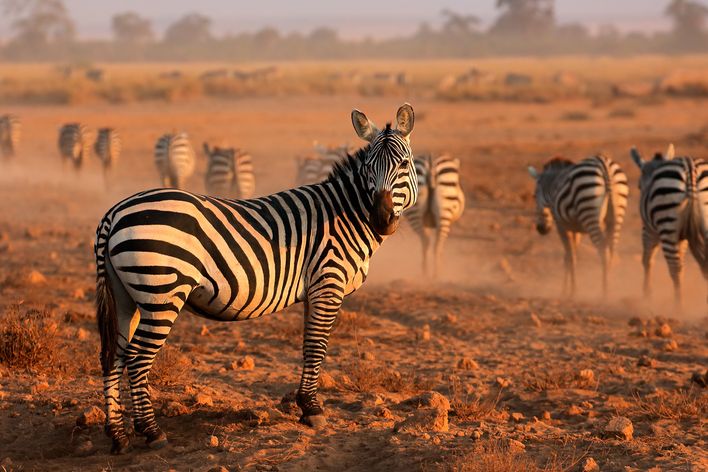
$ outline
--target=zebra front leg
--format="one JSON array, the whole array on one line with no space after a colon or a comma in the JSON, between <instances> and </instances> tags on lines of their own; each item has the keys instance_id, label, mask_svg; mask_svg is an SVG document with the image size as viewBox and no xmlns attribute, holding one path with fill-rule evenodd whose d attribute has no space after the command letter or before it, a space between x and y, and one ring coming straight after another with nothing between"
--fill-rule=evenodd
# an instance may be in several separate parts
<instances>
[{"instance_id":1,"label":"zebra front leg","mask_svg":"<svg viewBox=\"0 0 708 472\"><path fill-rule=\"evenodd\" d=\"M576 242L575 233L568 231L559 229L559 235L565 251L564 258L564 274L563 295L571 297L575 296L576 284L575 275L576 253Z\"/></svg>"},{"instance_id":2,"label":"zebra front leg","mask_svg":"<svg viewBox=\"0 0 708 472\"><path fill-rule=\"evenodd\" d=\"M322 363L326 356L330 333L343 299L343 290L326 284L322 289L311 293L305 306L305 317L303 351L304 363L300 386L295 400L302 411L300 422L306 425L316 428L324 427L327 423L322 406L317 399L317 386ZM324 281L322 277L319 281Z\"/></svg>"},{"instance_id":3,"label":"zebra front leg","mask_svg":"<svg viewBox=\"0 0 708 472\"><path fill-rule=\"evenodd\" d=\"M651 297L651 275L654 261L654 257L659 243L658 239L649 234L645 227L642 236L643 247L642 262L644 271L643 292L645 297Z\"/></svg>"},{"instance_id":4,"label":"zebra front leg","mask_svg":"<svg viewBox=\"0 0 708 472\"><path fill-rule=\"evenodd\" d=\"M167 437L157 423L150 397L148 376L155 357L164 343L178 314L176 311L161 311L149 312L140 308L140 320L132 340L125 351L128 357L127 366L132 400L135 432L146 437L146 443L150 448L157 449L167 445ZM163 306L175 306L174 301Z\"/></svg>"}]
</instances>

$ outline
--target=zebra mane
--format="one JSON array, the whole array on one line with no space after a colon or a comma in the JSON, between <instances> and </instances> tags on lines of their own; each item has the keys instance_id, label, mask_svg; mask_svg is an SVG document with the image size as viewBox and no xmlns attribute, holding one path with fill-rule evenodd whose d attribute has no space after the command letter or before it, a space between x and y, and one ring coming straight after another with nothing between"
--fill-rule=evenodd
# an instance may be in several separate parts
<instances>
[{"instance_id":1,"label":"zebra mane","mask_svg":"<svg viewBox=\"0 0 708 472\"><path fill-rule=\"evenodd\" d=\"M370 145L367 145L359 149L353 154L346 153L348 156L335 163L332 170L325 181L328 182L338 180L347 175L353 173L358 172L367 156Z\"/></svg>"},{"instance_id":2,"label":"zebra mane","mask_svg":"<svg viewBox=\"0 0 708 472\"><path fill-rule=\"evenodd\" d=\"M560 157L554 157L544 164L543 171L550 170L557 170L565 168L574 165L574 162L566 158Z\"/></svg>"}]
</instances>

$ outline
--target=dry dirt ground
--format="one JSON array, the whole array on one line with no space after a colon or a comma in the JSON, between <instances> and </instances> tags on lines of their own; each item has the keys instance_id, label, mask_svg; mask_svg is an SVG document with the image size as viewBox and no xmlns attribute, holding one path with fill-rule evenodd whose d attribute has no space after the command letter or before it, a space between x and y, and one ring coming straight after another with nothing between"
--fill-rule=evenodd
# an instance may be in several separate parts
<instances>
[{"instance_id":1,"label":"dry dirt ground","mask_svg":"<svg viewBox=\"0 0 708 472\"><path fill-rule=\"evenodd\" d=\"M708 393L690 380L692 372L708 367L706 287L692 260L686 274L686 309L673 310L665 262L658 256L654 278L656 296L652 301L642 299L637 174L627 155L632 143L648 153L675 142L678 152L705 158L708 147L708 100L628 100L599 104L582 101L542 104L413 101L418 116L412 140L414 151L451 152L462 159L467 208L447 247L443 280L434 283L421 277L418 238L405 228L387 242L372 263L369 282L345 303L326 362L327 382L321 392L330 426L319 433L298 424L291 394L300 380L302 320L301 307L247 323L218 324L183 313L156 365L153 394L159 420L171 439L167 448L151 452L136 438L133 453L114 457L100 425L76 426L83 411L103 406L94 315L92 236L101 214L120 198L157 184L151 145L162 132L185 129L200 148L202 141L228 142L252 152L257 168L257 192L264 194L292 185L295 155L308 153L313 142L358 144L348 118L352 107L358 107L379 123L391 118L403 98L322 97L107 106L9 107L24 121L22 149L14 162L0 165L0 329L9 325L11 317L40 310L32 322L41 329L35 344L56 344L53 356L29 371L0 365L0 466L8 470L209 470L221 466L229 470L582 470L591 457L602 470L708 470ZM631 178L630 208L608 299L600 297L598 262L586 240L580 253L579 297L572 301L561 298L562 255L556 235L541 237L533 229L533 185L524 168L558 154L577 159L604 149L621 163ZM107 191L94 158L80 174L62 170L55 146L58 125L76 119L94 127L115 125L124 137L124 154ZM440 416L434 426L393 431L399 421L428 414L431 397L449 411L447 432ZM619 415L634 423L632 440L606 434L606 424ZM204 158L189 188L202 192ZM430 390L446 396L450 403L430 395Z\"/></svg>"}]
</instances>

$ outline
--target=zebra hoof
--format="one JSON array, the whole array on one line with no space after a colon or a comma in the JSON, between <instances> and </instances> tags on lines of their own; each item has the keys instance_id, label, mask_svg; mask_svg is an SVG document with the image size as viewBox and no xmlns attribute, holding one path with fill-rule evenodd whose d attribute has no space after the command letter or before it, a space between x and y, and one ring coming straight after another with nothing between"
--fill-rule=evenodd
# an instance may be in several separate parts
<instances>
[{"instance_id":1,"label":"zebra hoof","mask_svg":"<svg viewBox=\"0 0 708 472\"><path fill-rule=\"evenodd\" d=\"M146 440L146 443L149 448L154 450L163 448L168 444L167 435L162 430L158 430L158 432L154 435L149 436Z\"/></svg>"},{"instance_id":2,"label":"zebra hoof","mask_svg":"<svg viewBox=\"0 0 708 472\"><path fill-rule=\"evenodd\" d=\"M112 440L112 445L110 453L113 455L121 455L129 452L131 448L129 440L126 438L122 438L124 439L116 440L117 439Z\"/></svg>"},{"instance_id":3,"label":"zebra hoof","mask_svg":"<svg viewBox=\"0 0 708 472\"><path fill-rule=\"evenodd\" d=\"M327 426L327 420L324 414L318 414L320 415L301 416L300 423L311 427L315 429L319 429L323 428Z\"/></svg>"}]
</instances>

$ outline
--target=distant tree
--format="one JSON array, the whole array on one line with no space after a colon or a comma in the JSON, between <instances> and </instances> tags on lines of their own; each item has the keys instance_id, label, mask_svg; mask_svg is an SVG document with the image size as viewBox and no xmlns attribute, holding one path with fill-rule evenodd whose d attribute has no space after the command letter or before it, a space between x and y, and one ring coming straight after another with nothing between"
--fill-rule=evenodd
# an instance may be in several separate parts
<instances>
[{"instance_id":1,"label":"distant tree","mask_svg":"<svg viewBox=\"0 0 708 472\"><path fill-rule=\"evenodd\" d=\"M42 53L41 49L51 45L58 45L70 43L74 40L75 32L75 27L62 0L28 0L24 1L12 0L3 0L3 9L7 16L14 19L11 25L14 35L12 39L12 43L23 50L31 50Z\"/></svg>"},{"instance_id":2,"label":"distant tree","mask_svg":"<svg viewBox=\"0 0 708 472\"><path fill-rule=\"evenodd\" d=\"M464 15L444 8L441 13L445 19L442 29L443 33L453 36L462 37L467 37L476 33L480 24L480 20L477 16L471 15Z\"/></svg>"},{"instance_id":3,"label":"distant tree","mask_svg":"<svg viewBox=\"0 0 708 472\"><path fill-rule=\"evenodd\" d=\"M320 27L312 31L309 35L309 40L319 43L336 43L339 39L337 31L331 28L325 27Z\"/></svg>"},{"instance_id":4,"label":"distant tree","mask_svg":"<svg viewBox=\"0 0 708 472\"><path fill-rule=\"evenodd\" d=\"M491 32L522 36L528 36L542 34L550 32L555 28L555 15L554 0L497 0L496 7L503 12L492 27Z\"/></svg>"},{"instance_id":5,"label":"distant tree","mask_svg":"<svg viewBox=\"0 0 708 472\"><path fill-rule=\"evenodd\" d=\"M665 10L665 15L671 18L674 24L673 29L675 37L683 41L692 42L704 38L706 23L708 19L708 7L696 1L688 0L672 0Z\"/></svg>"},{"instance_id":6,"label":"distant tree","mask_svg":"<svg viewBox=\"0 0 708 472\"><path fill-rule=\"evenodd\" d=\"M279 32L277 29L270 27L266 27L256 32L253 36L253 41L258 47L263 48L271 48L279 41L281 37Z\"/></svg>"},{"instance_id":7,"label":"distant tree","mask_svg":"<svg viewBox=\"0 0 708 472\"><path fill-rule=\"evenodd\" d=\"M212 19L198 13L191 13L184 16L170 25L165 32L164 41L171 44L202 44L212 40L211 27Z\"/></svg>"},{"instance_id":8,"label":"distant tree","mask_svg":"<svg viewBox=\"0 0 708 472\"><path fill-rule=\"evenodd\" d=\"M150 20L143 18L134 12L125 12L113 16L111 25L115 41L120 43L139 44L151 43L154 39L154 34Z\"/></svg>"}]
</instances>

